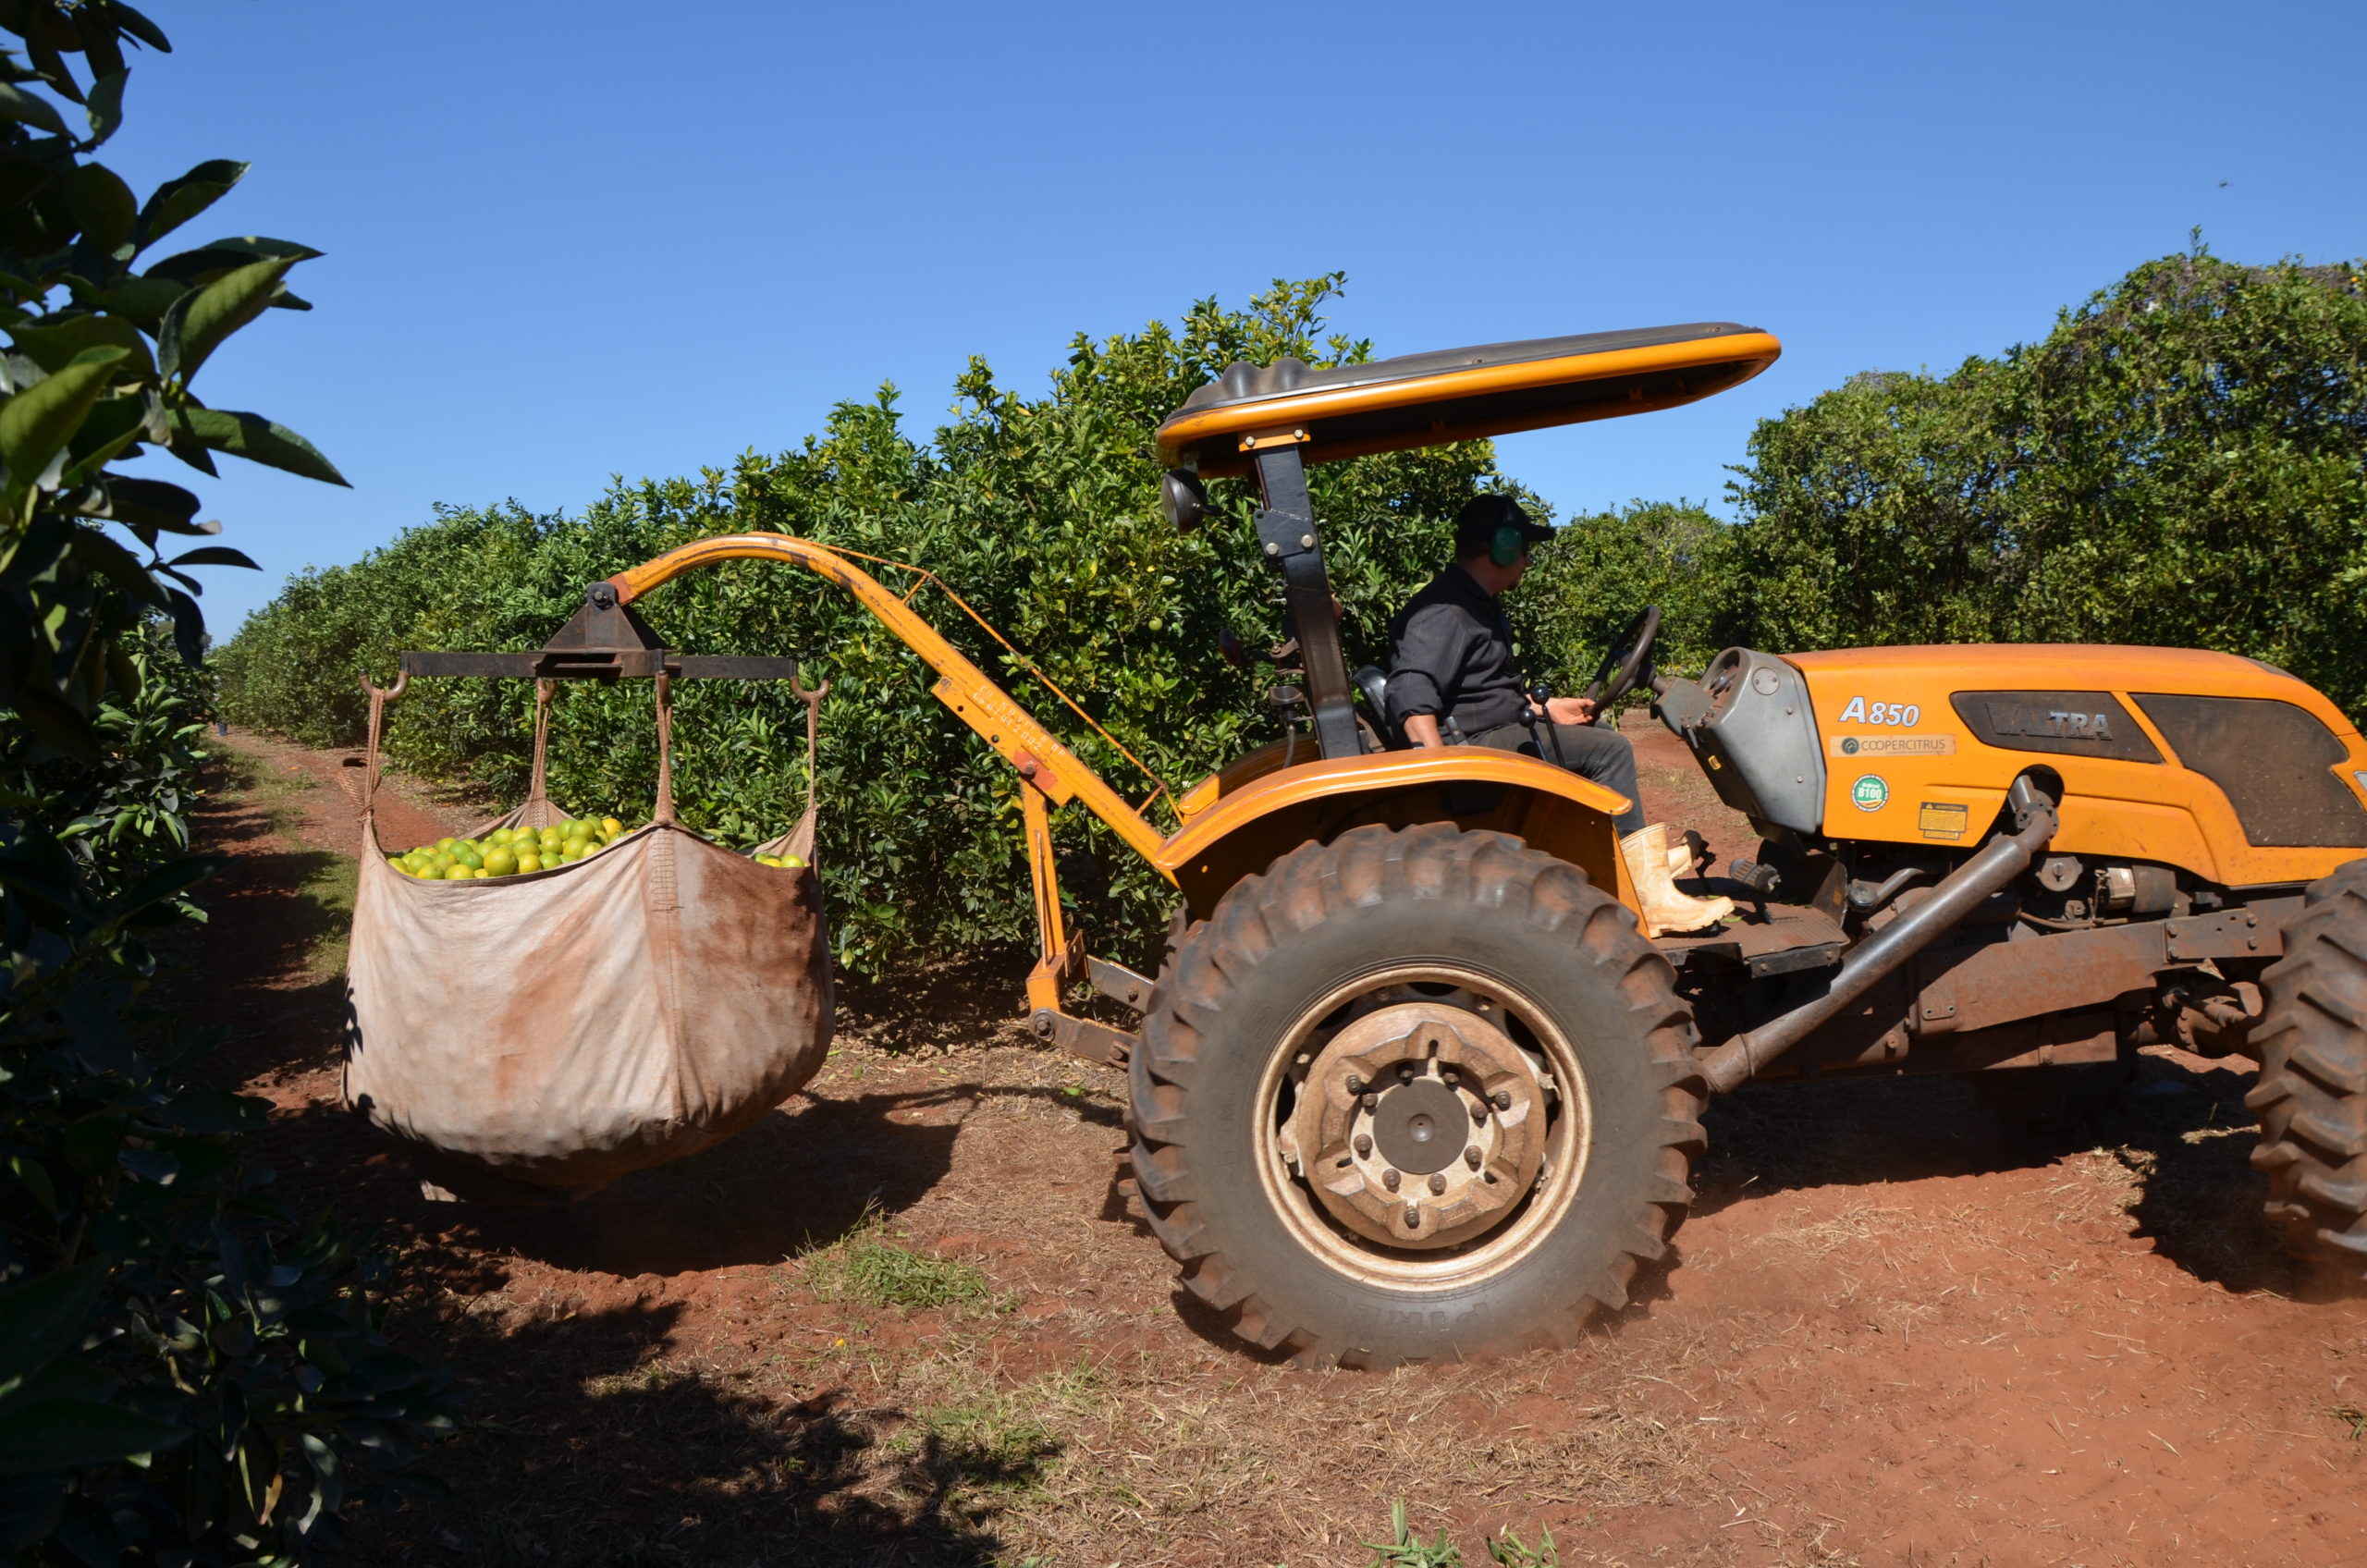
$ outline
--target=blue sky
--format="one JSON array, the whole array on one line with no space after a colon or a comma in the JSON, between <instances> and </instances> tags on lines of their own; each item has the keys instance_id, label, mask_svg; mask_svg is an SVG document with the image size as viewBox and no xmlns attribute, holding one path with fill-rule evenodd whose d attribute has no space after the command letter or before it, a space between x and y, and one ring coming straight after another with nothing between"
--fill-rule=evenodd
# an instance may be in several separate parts
<instances>
[{"instance_id":1,"label":"blue sky","mask_svg":"<svg viewBox=\"0 0 2367 1568\"><path fill-rule=\"evenodd\" d=\"M141 190L209 155L252 159L247 184L187 231L297 238L328 252L294 276L313 313L271 312L209 364L196 389L216 406L263 410L313 437L355 484L342 492L227 460L222 482L187 476L264 572L209 571L208 617L224 636L292 570L350 560L448 502L580 509L612 476L670 475L798 442L837 401L895 381L916 424L934 424L968 355L985 354L1007 385L1036 391L1073 334L1129 331L1211 293L1236 303L1273 277L1349 273L1333 322L1389 352L1703 318L1743 320L1784 339L1784 360L1740 390L1680 411L1506 439L1502 461L1566 512L1640 496L1717 498L1754 423L1867 368L1939 368L2043 334L2056 311L2201 228L2214 251L2237 260L2367 255L2367 170L2355 132L2367 7L2355 4L1959 6L897 6L487 4L460 8L265 0L153 1L176 54L139 58L112 164Z\"/></svg>"}]
</instances>

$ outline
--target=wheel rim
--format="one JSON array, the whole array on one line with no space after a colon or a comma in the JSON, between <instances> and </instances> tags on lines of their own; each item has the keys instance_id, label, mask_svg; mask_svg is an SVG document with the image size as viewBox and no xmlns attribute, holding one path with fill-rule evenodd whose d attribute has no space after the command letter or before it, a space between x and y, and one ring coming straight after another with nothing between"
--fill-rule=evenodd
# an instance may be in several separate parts
<instances>
[{"instance_id":1,"label":"wheel rim","mask_svg":"<svg viewBox=\"0 0 2367 1568\"><path fill-rule=\"evenodd\" d=\"M1588 1162L1592 1118L1587 1077L1570 1039L1522 989L1469 966L1429 963L1391 967L1345 983L1303 1011L1270 1058L1257 1089L1256 1161L1269 1201L1297 1240L1330 1268L1362 1283L1428 1292L1475 1284L1516 1266L1558 1226L1576 1198Z\"/></svg>"}]
</instances>

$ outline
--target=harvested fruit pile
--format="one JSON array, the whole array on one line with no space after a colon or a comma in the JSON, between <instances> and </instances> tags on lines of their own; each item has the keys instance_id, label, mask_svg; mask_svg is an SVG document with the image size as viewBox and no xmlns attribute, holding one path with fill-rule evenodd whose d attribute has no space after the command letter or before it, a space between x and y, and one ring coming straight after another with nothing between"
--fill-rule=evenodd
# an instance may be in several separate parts
<instances>
[{"instance_id":1,"label":"harvested fruit pile","mask_svg":"<svg viewBox=\"0 0 2367 1568\"><path fill-rule=\"evenodd\" d=\"M629 832L619 819L612 817L579 818L543 827L496 827L480 838L446 838L386 859L391 868L422 880L486 879L538 872L583 860L607 848ZM803 857L791 853L780 855L756 854L755 863L780 869L803 869L808 864Z\"/></svg>"},{"instance_id":2,"label":"harvested fruit pile","mask_svg":"<svg viewBox=\"0 0 2367 1568\"><path fill-rule=\"evenodd\" d=\"M624 824L614 817L577 818L538 829L497 827L480 839L448 837L386 859L390 867L426 881L489 878L536 872L590 858L626 834Z\"/></svg>"}]
</instances>

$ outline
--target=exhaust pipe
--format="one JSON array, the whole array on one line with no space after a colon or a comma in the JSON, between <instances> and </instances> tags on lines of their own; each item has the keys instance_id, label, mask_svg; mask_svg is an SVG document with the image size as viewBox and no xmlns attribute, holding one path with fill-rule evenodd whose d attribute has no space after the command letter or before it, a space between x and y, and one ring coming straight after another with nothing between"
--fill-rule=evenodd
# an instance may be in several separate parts
<instances>
[{"instance_id":1,"label":"exhaust pipe","mask_svg":"<svg viewBox=\"0 0 2367 1568\"><path fill-rule=\"evenodd\" d=\"M1723 1044L1703 1056L1700 1066L1711 1090L1726 1093L1748 1081L1827 1022L2023 872L2056 832L2059 823L2055 803L2024 773L2008 790L2007 803L2014 813L2015 832L1997 837L1932 889L1932 894L1849 951L1825 994Z\"/></svg>"}]
</instances>

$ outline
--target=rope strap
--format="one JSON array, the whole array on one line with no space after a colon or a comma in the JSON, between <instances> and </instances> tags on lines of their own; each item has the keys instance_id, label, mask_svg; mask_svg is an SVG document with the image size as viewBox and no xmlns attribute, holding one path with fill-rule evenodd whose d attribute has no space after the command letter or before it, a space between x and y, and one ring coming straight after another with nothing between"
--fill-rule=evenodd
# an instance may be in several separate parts
<instances>
[{"instance_id":1,"label":"rope strap","mask_svg":"<svg viewBox=\"0 0 2367 1568\"><path fill-rule=\"evenodd\" d=\"M365 758L360 807L365 818L371 814L381 770L380 751L385 708L389 702L399 700L407 689L409 677L407 672L401 672L393 687L382 690L374 685L364 671L360 678L361 688L369 697Z\"/></svg>"},{"instance_id":2,"label":"rope strap","mask_svg":"<svg viewBox=\"0 0 2367 1568\"><path fill-rule=\"evenodd\" d=\"M551 714L557 681L550 679L538 679L535 684L536 709L530 789L525 803L528 807L546 801L546 753Z\"/></svg>"},{"instance_id":3,"label":"rope strap","mask_svg":"<svg viewBox=\"0 0 2367 1568\"><path fill-rule=\"evenodd\" d=\"M670 678L661 671L655 677L656 721L659 749L659 761L656 789L657 797L653 822L671 826L676 822L673 798L670 760L671 730Z\"/></svg>"},{"instance_id":4,"label":"rope strap","mask_svg":"<svg viewBox=\"0 0 2367 1568\"><path fill-rule=\"evenodd\" d=\"M806 690L797 676L791 677L791 691L805 704L808 744L808 781L806 815L810 816L816 812L818 774L818 716L822 701L830 689L831 682L824 680L813 691Z\"/></svg>"}]
</instances>

